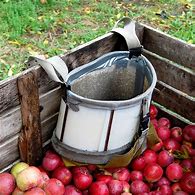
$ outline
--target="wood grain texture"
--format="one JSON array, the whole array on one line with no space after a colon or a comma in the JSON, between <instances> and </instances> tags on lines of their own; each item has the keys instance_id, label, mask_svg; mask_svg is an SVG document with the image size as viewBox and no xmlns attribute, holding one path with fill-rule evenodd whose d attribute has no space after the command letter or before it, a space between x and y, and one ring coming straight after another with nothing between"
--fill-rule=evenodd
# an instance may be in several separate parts
<instances>
[{"instance_id":1,"label":"wood grain texture","mask_svg":"<svg viewBox=\"0 0 195 195\"><path fill-rule=\"evenodd\" d=\"M164 83L160 81L158 81L153 94L153 100L175 112L189 120L190 120L195 123L195 98L193 98L187 95Z\"/></svg>"},{"instance_id":2,"label":"wood grain texture","mask_svg":"<svg viewBox=\"0 0 195 195\"><path fill-rule=\"evenodd\" d=\"M161 56L191 69L195 70L195 45L189 44L183 41L166 34L152 28L145 25L142 25L146 27L144 27L143 44L144 48Z\"/></svg>"},{"instance_id":3,"label":"wood grain texture","mask_svg":"<svg viewBox=\"0 0 195 195\"><path fill-rule=\"evenodd\" d=\"M0 142L0 157L1 155L0 162L0 170L1 170L13 163L15 161L19 159L19 155L18 144L19 133L16 134L5 141ZM58 114L59 113L57 113L47 118L41 123L42 135L42 139L43 143L47 142L51 137L55 128L57 120Z\"/></svg>"},{"instance_id":4,"label":"wood grain texture","mask_svg":"<svg viewBox=\"0 0 195 195\"><path fill-rule=\"evenodd\" d=\"M157 76L158 80L162 81L167 84L191 96L195 97L195 71L190 70L173 62L155 54L146 50L144 50L144 54L152 64L154 67L157 74Z\"/></svg>"},{"instance_id":5,"label":"wood grain texture","mask_svg":"<svg viewBox=\"0 0 195 195\"><path fill-rule=\"evenodd\" d=\"M16 135L8 140L9 141L4 142L0 144L0 160L1 158L0 163L0 170L4 168L10 164L12 163L19 158L18 141L18 137L19 135L18 134Z\"/></svg>"},{"instance_id":6,"label":"wood grain texture","mask_svg":"<svg viewBox=\"0 0 195 195\"><path fill-rule=\"evenodd\" d=\"M37 80L37 76L35 72L32 71L18 78L18 90L20 98L21 105L22 121L22 127L19 138L19 148L21 160L26 162L31 165L35 165L41 160L42 156L42 142L41 127L39 102L38 85Z\"/></svg>"},{"instance_id":7,"label":"wood grain texture","mask_svg":"<svg viewBox=\"0 0 195 195\"><path fill-rule=\"evenodd\" d=\"M4 112L1 114L0 115L0 125L1 129L0 138L0 143L5 140L8 139L16 134L21 130L22 126L21 113L20 106L18 106L14 108L9 110L9 112ZM57 113L58 113L60 105L61 95L61 89L58 87L40 96L40 105L42 109L41 113L41 121L43 121Z\"/></svg>"},{"instance_id":8,"label":"wood grain texture","mask_svg":"<svg viewBox=\"0 0 195 195\"><path fill-rule=\"evenodd\" d=\"M159 111L157 119L158 119L162 117L166 117L171 121L171 125L172 127L177 126L181 127L182 128L186 126L188 124L190 124L195 125L195 123L193 123L185 118L181 116L176 113L171 111L170 109L165 107L161 105L156 102L153 101L153 104L155 104Z\"/></svg>"},{"instance_id":9,"label":"wood grain texture","mask_svg":"<svg viewBox=\"0 0 195 195\"><path fill-rule=\"evenodd\" d=\"M38 80L39 94L43 94L50 90L56 88L58 85L59 87L58 83L55 82L50 79L42 68L38 66L35 66L31 68L26 70L19 74L9 78L2 81L0 81L0 114L10 109L19 105L19 100L17 84L17 78L29 72L34 71L36 72Z\"/></svg>"},{"instance_id":10,"label":"wood grain texture","mask_svg":"<svg viewBox=\"0 0 195 195\"><path fill-rule=\"evenodd\" d=\"M80 46L78 47L77 47L64 55L61 55L61 57L66 63L70 70L71 70L82 65L87 63L99 57L104 54L115 50L119 35L118 37L117 35L112 33L109 33L96 39ZM119 47L118 44L117 47Z\"/></svg>"}]
</instances>

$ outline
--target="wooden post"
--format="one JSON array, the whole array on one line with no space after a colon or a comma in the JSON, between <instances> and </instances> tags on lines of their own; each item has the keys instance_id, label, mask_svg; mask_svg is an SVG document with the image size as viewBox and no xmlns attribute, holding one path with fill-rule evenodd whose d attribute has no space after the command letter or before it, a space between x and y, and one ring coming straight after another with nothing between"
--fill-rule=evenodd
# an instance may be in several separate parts
<instances>
[{"instance_id":1,"label":"wooden post","mask_svg":"<svg viewBox=\"0 0 195 195\"><path fill-rule=\"evenodd\" d=\"M17 81L18 87L18 91L20 99L21 106L22 122L23 126L19 137L19 146L20 156L21 160L26 162L31 165L35 165L39 162L40 162L42 155L42 143L41 124L40 119L39 100L38 85L37 80L37 76L35 72L31 71L26 74L19 77Z\"/></svg>"}]
</instances>

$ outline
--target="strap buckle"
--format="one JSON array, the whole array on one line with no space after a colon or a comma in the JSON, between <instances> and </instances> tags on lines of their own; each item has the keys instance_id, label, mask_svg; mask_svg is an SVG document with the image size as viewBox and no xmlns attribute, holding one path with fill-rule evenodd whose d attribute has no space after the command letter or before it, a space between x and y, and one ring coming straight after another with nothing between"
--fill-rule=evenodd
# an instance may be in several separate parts
<instances>
[{"instance_id":1,"label":"strap buckle","mask_svg":"<svg viewBox=\"0 0 195 195\"><path fill-rule=\"evenodd\" d=\"M129 59L131 59L134 55L136 57L140 56L143 50L143 46L138 47L129 49Z\"/></svg>"}]
</instances>

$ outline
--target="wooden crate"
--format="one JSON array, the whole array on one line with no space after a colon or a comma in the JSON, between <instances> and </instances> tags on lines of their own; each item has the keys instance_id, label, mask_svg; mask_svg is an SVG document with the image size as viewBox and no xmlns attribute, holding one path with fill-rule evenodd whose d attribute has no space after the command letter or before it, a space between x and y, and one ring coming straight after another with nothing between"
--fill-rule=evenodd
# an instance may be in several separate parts
<instances>
[{"instance_id":1,"label":"wooden crate","mask_svg":"<svg viewBox=\"0 0 195 195\"><path fill-rule=\"evenodd\" d=\"M42 68L38 66L34 66L21 73L0 82L0 171L5 171L15 163L21 159L34 163L41 159L42 152L42 148L48 145L57 121L59 107L60 103L61 89L58 84L50 80ZM153 96L153 100L160 109L162 115L167 116L173 121L175 125L195 124L195 47L180 40L174 38L147 26L140 24L136 24L136 28L137 34L144 48L144 54L152 63L157 73L158 81ZM108 52L119 50L127 50L123 38L113 33L108 33L92 41L78 47L60 56L67 64L70 70L89 62ZM19 144L21 149L19 153Z\"/></svg>"}]
</instances>

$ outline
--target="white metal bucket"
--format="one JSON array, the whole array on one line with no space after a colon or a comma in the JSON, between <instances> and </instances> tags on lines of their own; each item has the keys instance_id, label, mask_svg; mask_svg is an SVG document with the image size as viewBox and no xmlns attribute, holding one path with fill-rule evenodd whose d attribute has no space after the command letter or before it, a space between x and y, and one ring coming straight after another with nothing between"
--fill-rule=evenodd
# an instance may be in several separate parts
<instances>
[{"instance_id":1,"label":"white metal bucket","mask_svg":"<svg viewBox=\"0 0 195 195\"><path fill-rule=\"evenodd\" d=\"M138 133L141 120L148 115L151 98L156 82L156 74L154 69L150 62L142 55L134 56L129 60L129 51L121 51L119 52L112 52L105 55L90 63L75 69L69 73L65 63L58 57L54 57L48 60L35 59L46 71L52 79L58 82L64 83L65 89L64 94L62 98L57 125L53 137L53 144L55 149L62 155L66 157L80 162L101 163L107 162L112 155L123 153L132 146L133 140Z\"/></svg>"}]
</instances>

